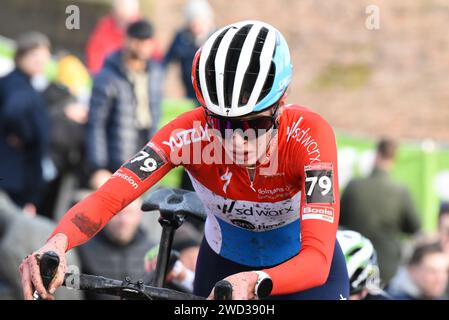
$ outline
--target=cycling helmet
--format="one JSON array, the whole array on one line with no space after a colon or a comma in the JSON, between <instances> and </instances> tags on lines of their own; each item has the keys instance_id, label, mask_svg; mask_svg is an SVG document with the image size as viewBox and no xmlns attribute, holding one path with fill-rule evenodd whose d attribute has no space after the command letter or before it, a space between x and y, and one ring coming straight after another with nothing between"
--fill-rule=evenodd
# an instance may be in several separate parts
<instances>
[{"instance_id":1,"label":"cycling helmet","mask_svg":"<svg viewBox=\"0 0 449 320\"><path fill-rule=\"evenodd\" d=\"M358 232L347 230L339 230L337 233L337 239L341 247L345 257L348 273L350 280L350 295L357 294L365 288L372 290L379 289L380 283L379 268L377 262L377 256L374 248L370 240L364 237Z\"/></svg>"},{"instance_id":2,"label":"cycling helmet","mask_svg":"<svg viewBox=\"0 0 449 320\"><path fill-rule=\"evenodd\" d=\"M243 116L255 112L260 112L275 104L283 97L291 80L292 72L292 67L288 45L280 32L272 26L266 23L258 21L244 21L229 25L215 32L196 53L192 67L192 82L199 102L211 112L219 116L234 117Z\"/></svg>"}]
</instances>

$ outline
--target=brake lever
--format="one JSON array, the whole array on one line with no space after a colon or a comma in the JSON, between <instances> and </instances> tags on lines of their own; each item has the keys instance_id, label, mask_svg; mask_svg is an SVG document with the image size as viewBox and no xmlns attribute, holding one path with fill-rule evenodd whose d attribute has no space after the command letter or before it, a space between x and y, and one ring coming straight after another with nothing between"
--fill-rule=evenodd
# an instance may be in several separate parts
<instances>
[{"instance_id":1,"label":"brake lever","mask_svg":"<svg viewBox=\"0 0 449 320\"><path fill-rule=\"evenodd\" d=\"M56 274L60 261L59 257L56 253L52 251L48 251L41 256L39 260L39 267L42 280L44 286L47 291L50 284ZM33 294L34 300L42 300L36 290Z\"/></svg>"}]
</instances>

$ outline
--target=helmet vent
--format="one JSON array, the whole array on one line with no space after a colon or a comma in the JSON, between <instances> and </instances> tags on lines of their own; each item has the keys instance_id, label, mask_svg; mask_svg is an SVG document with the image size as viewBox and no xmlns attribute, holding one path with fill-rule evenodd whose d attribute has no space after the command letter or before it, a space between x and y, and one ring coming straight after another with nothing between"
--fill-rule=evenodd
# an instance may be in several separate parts
<instances>
[{"instance_id":1,"label":"helmet vent","mask_svg":"<svg viewBox=\"0 0 449 320\"><path fill-rule=\"evenodd\" d=\"M206 80L206 85L210 99L213 104L218 105L218 100L216 88L216 81L215 62L215 58L220 44L226 32L231 28L227 28L222 32L220 34L216 39L213 44L211 49L210 54L206 62L205 68Z\"/></svg>"}]
</instances>

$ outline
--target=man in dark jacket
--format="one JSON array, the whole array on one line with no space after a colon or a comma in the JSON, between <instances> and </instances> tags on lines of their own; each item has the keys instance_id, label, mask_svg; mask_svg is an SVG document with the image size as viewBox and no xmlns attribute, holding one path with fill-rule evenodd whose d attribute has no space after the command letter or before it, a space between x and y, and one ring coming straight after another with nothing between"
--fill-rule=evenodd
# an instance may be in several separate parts
<instances>
[{"instance_id":1,"label":"man in dark jacket","mask_svg":"<svg viewBox=\"0 0 449 320\"><path fill-rule=\"evenodd\" d=\"M420 222L409 192L406 188L393 181L389 173L393 166L396 150L396 144L390 140L383 139L378 143L374 170L371 175L365 178L357 179L350 182L343 193L340 206L341 206L340 224L345 227L359 232L371 240L378 253L378 261L382 280L388 283L395 273L401 258L401 248L400 237L404 234L412 234L418 231L420 227Z\"/></svg>"},{"instance_id":2,"label":"man in dark jacket","mask_svg":"<svg viewBox=\"0 0 449 320\"><path fill-rule=\"evenodd\" d=\"M100 74L95 78L90 105L87 127L87 155L90 167L93 172L91 180L91 187L97 188L110 177L111 173L118 169L120 165L133 155L146 143L157 129L159 121L162 95L162 68L158 62L151 59L155 44L153 38L153 27L147 22L143 20L131 24L128 28L125 48L109 56Z\"/></svg>"},{"instance_id":3,"label":"man in dark jacket","mask_svg":"<svg viewBox=\"0 0 449 320\"><path fill-rule=\"evenodd\" d=\"M0 166L0 189L4 190L17 206L32 214L36 214L36 207L39 203L44 185L44 180L42 163L48 154L49 142L49 129L50 123L45 103L41 95L32 85L32 79L37 76L43 75L45 67L50 58L50 44L46 36L36 32L30 32L19 37L15 57L16 69L0 80L0 153L1 157Z\"/></svg>"}]
</instances>

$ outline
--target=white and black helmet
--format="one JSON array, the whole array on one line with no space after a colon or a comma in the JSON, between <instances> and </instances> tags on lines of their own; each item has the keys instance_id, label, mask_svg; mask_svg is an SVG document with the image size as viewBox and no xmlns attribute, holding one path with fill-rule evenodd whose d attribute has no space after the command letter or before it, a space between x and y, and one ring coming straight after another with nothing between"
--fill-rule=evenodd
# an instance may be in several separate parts
<instances>
[{"instance_id":1,"label":"white and black helmet","mask_svg":"<svg viewBox=\"0 0 449 320\"><path fill-rule=\"evenodd\" d=\"M376 252L370 240L363 236L357 232L349 230L339 230L337 233L337 239L342 249L346 262L348 273L350 280L350 295L355 294L366 288L371 291L376 291L380 290L380 276Z\"/></svg>"},{"instance_id":2,"label":"white and black helmet","mask_svg":"<svg viewBox=\"0 0 449 320\"><path fill-rule=\"evenodd\" d=\"M192 81L199 102L211 112L220 116L237 117L264 110L278 102L283 97L291 80L292 68L288 46L282 34L274 27L266 23L258 21L243 21L226 26L213 34L198 51L194 59L192 67Z\"/></svg>"}]
</instances>

